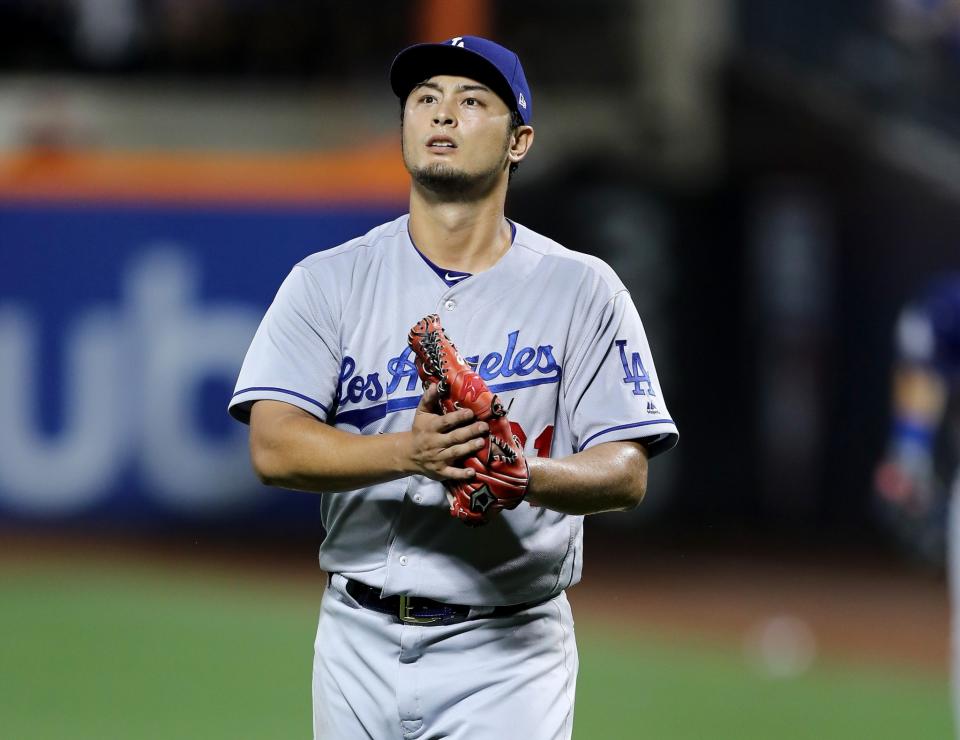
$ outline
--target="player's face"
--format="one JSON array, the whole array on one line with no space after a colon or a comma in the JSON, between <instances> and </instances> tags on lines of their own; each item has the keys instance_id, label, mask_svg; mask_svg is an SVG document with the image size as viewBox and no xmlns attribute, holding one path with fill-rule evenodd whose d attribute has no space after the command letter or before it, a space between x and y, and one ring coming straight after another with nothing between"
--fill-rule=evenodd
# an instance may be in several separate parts
<instances>
[{"instance_id":1,"label":"player's face","mask_svg":"<svg viewBox=\"0 0 960 740\"><path fill-rule=\"evenodd\" d=\"M465 191L489 185L506 176L513 140L510 111L502 99L485 85L466 77L438 75L420 84L409 95L405 103L402 133L404 163L414 179L432 190L442 190L445 184Z\"/></svg>"}]
</instances>

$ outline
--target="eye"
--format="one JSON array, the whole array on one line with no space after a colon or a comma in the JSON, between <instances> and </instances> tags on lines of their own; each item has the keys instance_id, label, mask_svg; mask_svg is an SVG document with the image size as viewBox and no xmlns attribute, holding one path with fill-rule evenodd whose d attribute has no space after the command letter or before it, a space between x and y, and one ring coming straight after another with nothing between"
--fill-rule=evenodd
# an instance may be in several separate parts
<instances>
[{"instance_id":1,"label":"eye","mask_svg":"<svg viewBox=\"0 0 960 740\"><path fill-rule=\"evenodd\" d=\"M429 94L424 94L419 97L419 102L424 103L432 103L436 101L435 95Z\"/></svg>"},{"instance_id":2,"label":"eye","mask_svg":"<svg viewBox=\"0 0 960 740\"><path fill-rule=\"evenodd\" d=\"M470 107L475 107L480 105L480 101L476 98L472 97L469 97L464 100L464 104Z\"/></svg>"}]
</instances>

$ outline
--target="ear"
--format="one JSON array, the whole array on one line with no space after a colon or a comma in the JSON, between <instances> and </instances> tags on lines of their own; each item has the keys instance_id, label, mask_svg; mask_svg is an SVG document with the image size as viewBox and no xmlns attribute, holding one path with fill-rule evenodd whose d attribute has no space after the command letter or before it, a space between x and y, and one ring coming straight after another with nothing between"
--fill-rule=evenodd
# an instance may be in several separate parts
<instances>
[{"instance_id":1,"label":"ear","mask_svg":"<svg viewBox=\"0 0 960 740\"><path fill-rule=\"evenodd\" d=\"M508 157L511 163L519 163L524 159L532 146L534 138L534 129L530 126L524 125L519 127L511 134L510 146L508 150Z\"/></svg>"}]
</instances>

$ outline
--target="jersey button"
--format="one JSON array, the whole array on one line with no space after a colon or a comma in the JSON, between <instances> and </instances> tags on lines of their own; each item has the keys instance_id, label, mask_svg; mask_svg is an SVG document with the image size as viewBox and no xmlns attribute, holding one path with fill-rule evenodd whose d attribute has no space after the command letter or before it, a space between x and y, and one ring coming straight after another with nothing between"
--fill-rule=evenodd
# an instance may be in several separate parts
<instances>
[{"instance_id":1,"label":"jersey button","mask_svg":"<svg viewBox=\"0 0 960 740\"><path fill-rule=\"evenodd\" d=\"M400 556L399 558L399 562L401 566L406 566L408 562L408 558L405 556Z\"/></svg>"},{"instance_id":2,"label":"jersey button","mask_svg":"<svg viewBox=\"0 0 960 740\"><path fill-rule=\"evenodd\" d=\"M422 495L418 494L417 493L414 497L414 501L417 503L421 503L422 501Z\"/></svg>"},{"instance_id":3,"label":"jersey button","mask_svg":"<svg viewBox=\"0 0 960 740\"><path fill-rule=\"evenodd\" d=\"M456 302L452 300L447 300L444 304L445 309L448 311L453 311L456 307Z\"/></svg>"}]
</instances>

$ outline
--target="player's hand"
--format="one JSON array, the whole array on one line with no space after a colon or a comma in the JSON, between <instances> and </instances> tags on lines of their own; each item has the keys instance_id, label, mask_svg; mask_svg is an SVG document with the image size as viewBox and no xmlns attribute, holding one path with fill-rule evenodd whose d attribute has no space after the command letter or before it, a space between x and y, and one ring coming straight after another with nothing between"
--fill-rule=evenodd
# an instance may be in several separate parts
<instances>
[{"instance_id":1,"label":"player's hand","mask_svg":"<svg viewBox=\"0 0 960 740\"><path fill-rule=\"evenodd\" d=\"M475 414L469 409L462 409L445 414L438 413L439 394L435 383L428 386L417 407L409 438L409 449L408 456L413 472L439 481L448 480L468 481L474 478L476 471L456 466L458 462L474 454L484 446L484 435L489 431L486 422L472 422Z\"/></svg>"}]
</instances>

